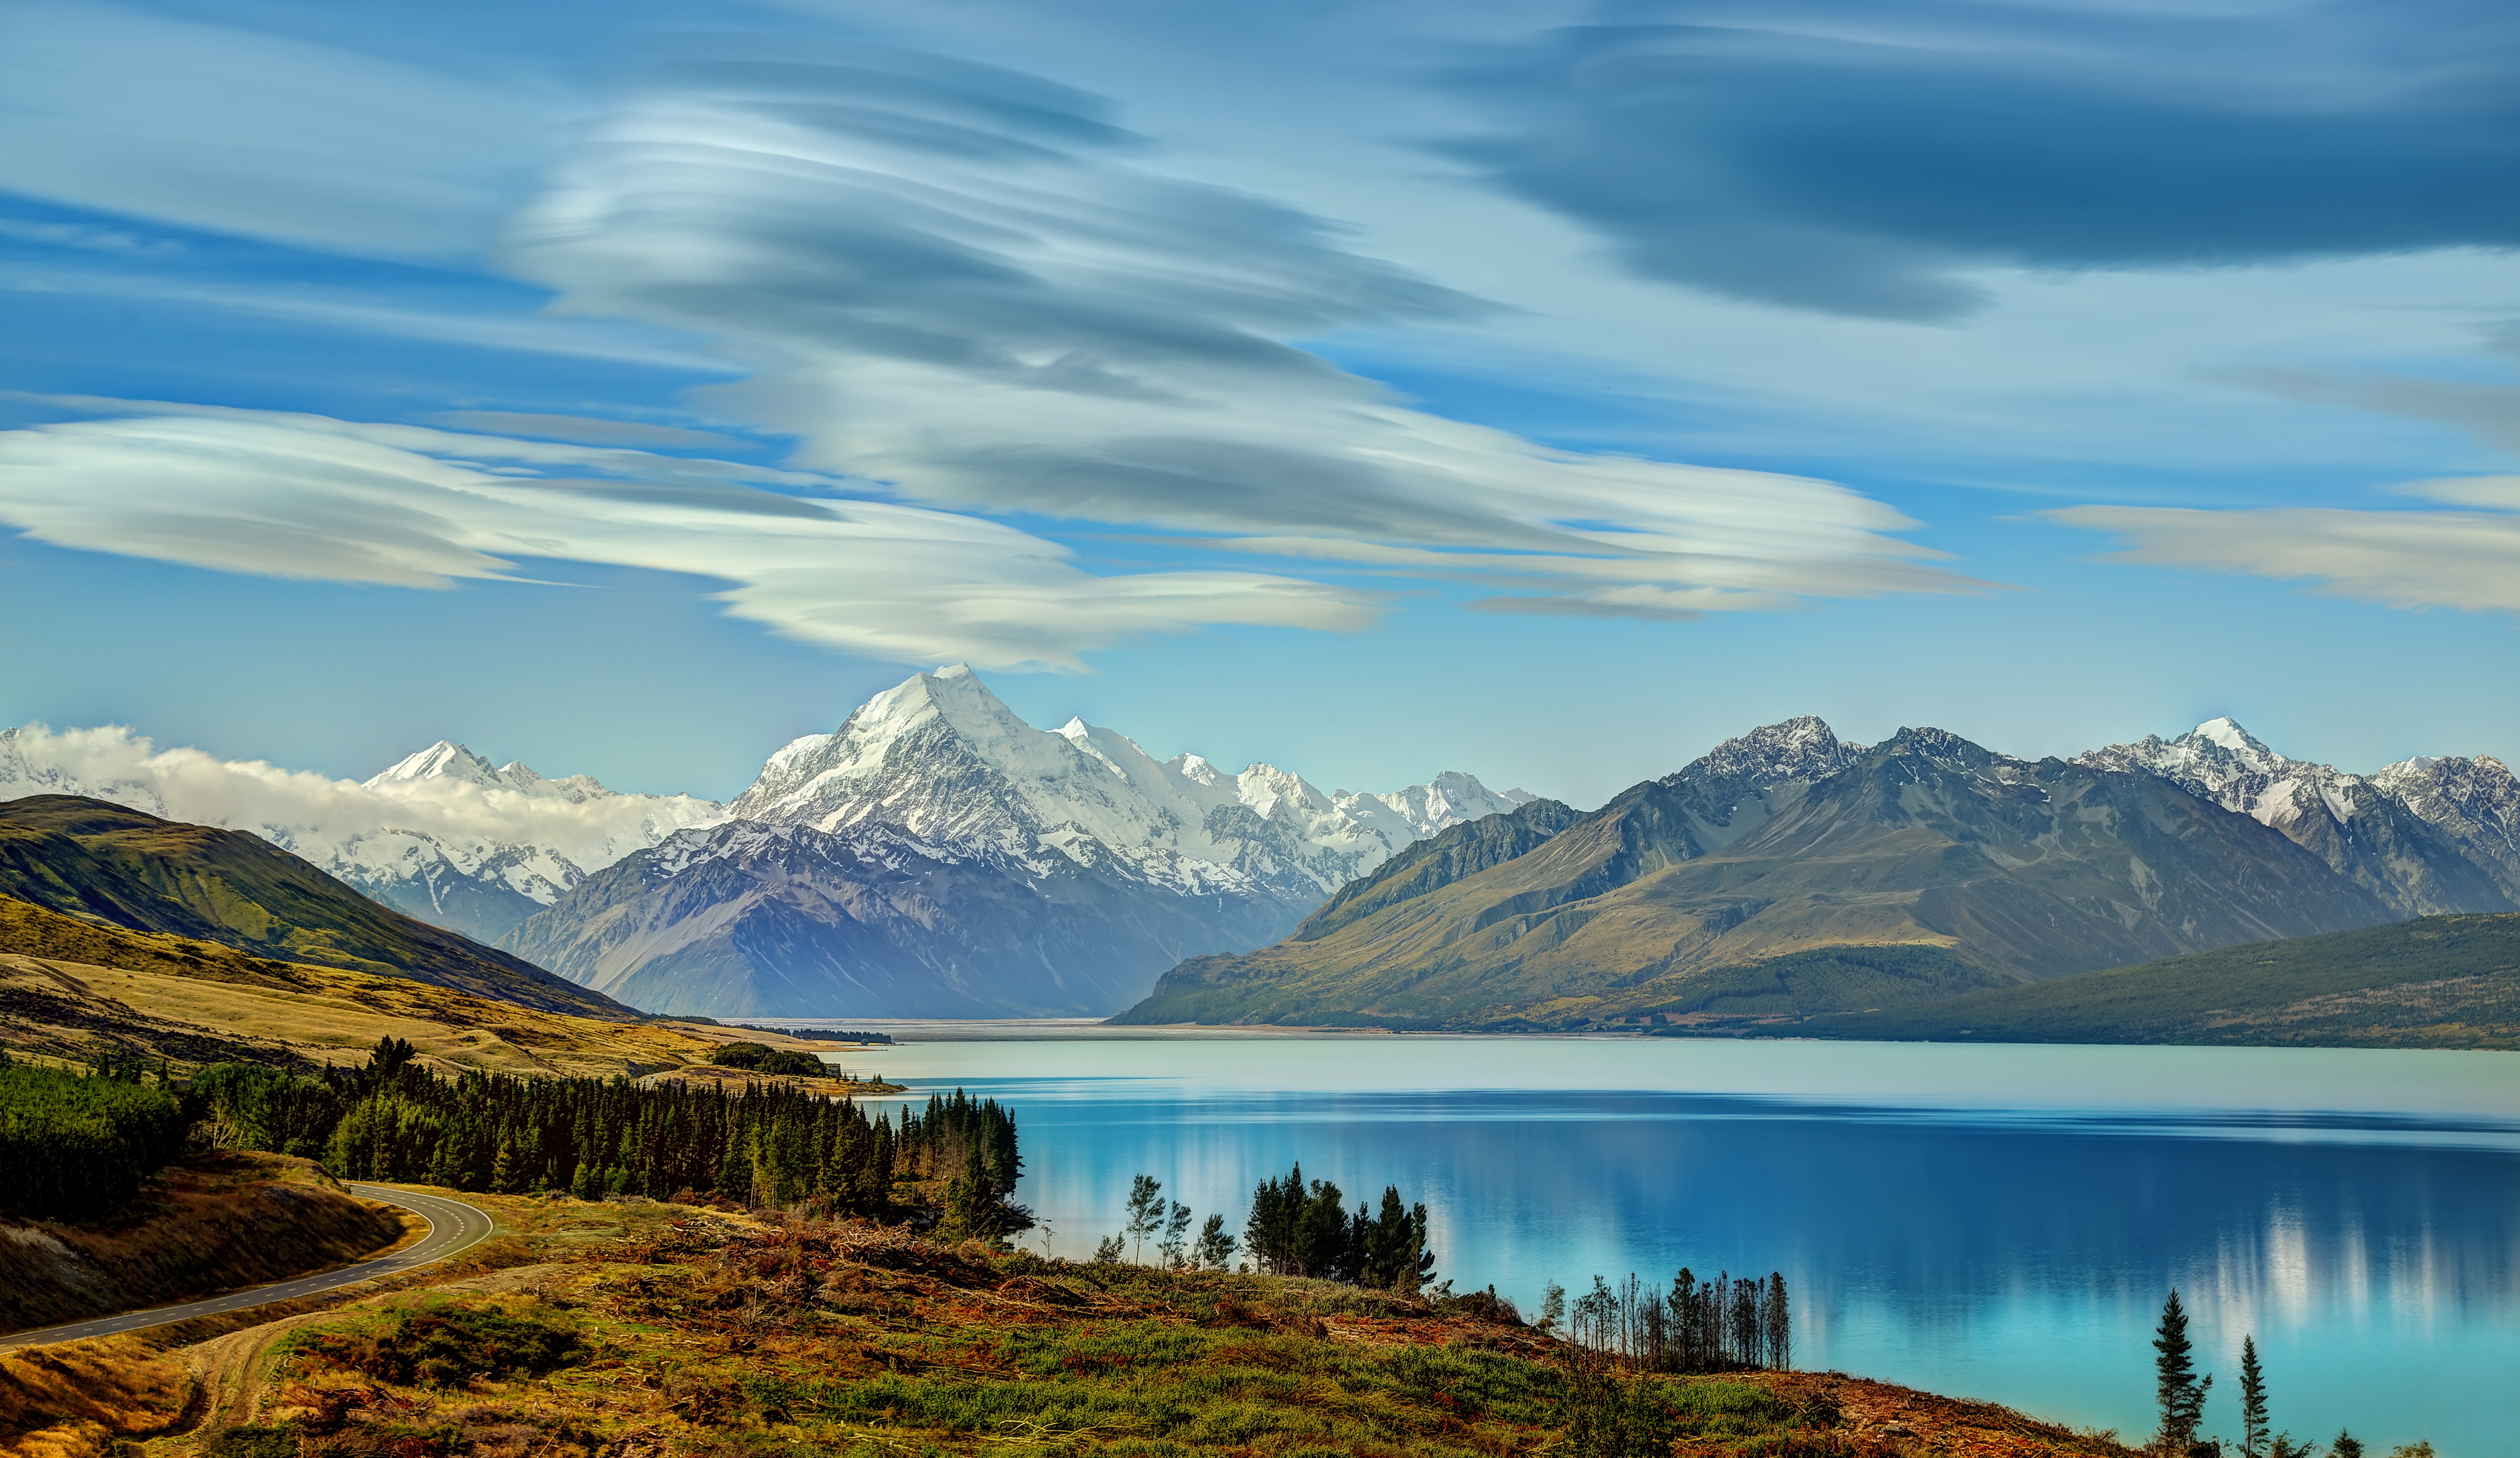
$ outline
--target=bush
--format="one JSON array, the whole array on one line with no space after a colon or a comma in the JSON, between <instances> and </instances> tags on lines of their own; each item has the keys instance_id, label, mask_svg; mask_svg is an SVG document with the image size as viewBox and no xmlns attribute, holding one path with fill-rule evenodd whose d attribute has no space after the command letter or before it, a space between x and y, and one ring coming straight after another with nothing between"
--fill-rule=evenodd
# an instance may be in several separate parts
<instances>
[{"instance_id":1,"label":"bush","mask_svg":"<svg viewBox=\"0 0 2520 1458\"><path fill-rule=\"evenodd\" d=\"M381 1381L409 1386L456 1387L473 1378L543 1374L572 1363L586 1352L584 1341L564 1317L544 1308L446 1305L393 1307L382 1329L357 1333L324 1333L309 1337L306 1347L326 1359Z\"/></svg>"},{"instance_id":2,"label":"bush","mask_svg":"<svg viewBox=\"0 0 2520 1458\"><path fill-rule=\"evenodd\" d=\"M224 1429L207 1437L201 1446L201 1458L296 1458L299 1444L296 1431L290 1427L262 1427L245 1426Z\"/></svg>"},{"instance_id":3,"label":"bush","mask_svg":"<svg viewBox=\"0 0 2520 1458\"><path fill-rule=\"evenodd\" d=\"M775 1077L828 1078L830 1068L816 1055L796 1050L779 1050L757 1042L740 1041L721 1045L711 1052L708 1060L711 1064Z\"/></svg>"},{"instance_id":4,"label":"bush","mask_svg":"<svg viewBox=\"0 0 2520 1458\"><path fill-rule=\"evenodd\" d=\"M130 1201L142 1181L180 1153L190 1123L179 1101L166 1090L102 1077L83 1077L37 1065L0 1065L0 1169L9 1172L0 1186L0 1206L22 1215L69 1219L93 1218Z\"/></svg>"}]
</instances>

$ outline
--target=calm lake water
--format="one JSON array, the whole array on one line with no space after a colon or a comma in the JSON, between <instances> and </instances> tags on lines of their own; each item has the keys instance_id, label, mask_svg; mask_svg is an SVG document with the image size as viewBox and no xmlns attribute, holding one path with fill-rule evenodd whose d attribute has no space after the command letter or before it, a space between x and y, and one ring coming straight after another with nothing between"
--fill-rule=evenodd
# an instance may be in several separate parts
<instances>
[{"instance_id":1,"label":"calm lake water","mask_svg":"<svg viewBox=\"0 0 2520 1458\"><path fill-rule=\"evenodd\" d=\"M2180 1288L2215 1385L2208 1431L2236 1437L2236 1365L2241 1335L2256 1334L2278 1429L2323 1439L2348 1425L2377 1452L2425 1436L2448 1458L2520 1455L2520 1054L2337 1050L2131 1048L1409 1037L1106 1037L1072 1025L892 1026L903 1038L946 1038L842 1059L922 1088L961 1085L1013 1105L1028 1169L1017 1196L1050 1219L1057 1253L1080 1257L1117 1227L1131 1175L1147 1171L1201 1214L1222 1210L1238 1233L1252 1184L1295 1162L1359 1198L1392 1183L1430 1206L1441 1271L1462 1288L1493 1284L1532 1311L1547 1281L1581 1290L1597 1275L1783 1271L1794 1291L1797 1362L2001 1401L2051 1420L2149 1434L2149 1337L2165 1289Z\"/></svg>"}]
</instances>

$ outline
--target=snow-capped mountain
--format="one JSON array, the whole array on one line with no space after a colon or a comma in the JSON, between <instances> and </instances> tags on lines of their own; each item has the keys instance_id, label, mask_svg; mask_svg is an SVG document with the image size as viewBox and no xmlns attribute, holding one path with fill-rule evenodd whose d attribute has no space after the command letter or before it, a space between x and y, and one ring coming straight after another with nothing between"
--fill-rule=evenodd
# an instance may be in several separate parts
<instances>
[{"instance_id":1,"label":"snow-capped mountain","mask_svg":"<svg viewBox=\"0 0 2520 1458\"><path fill-rule=\"evenodd\" d=\"M2279 831L2405 915L2513 909L2520 902L2520 790L2498 760L2411 760L2365 776L2280 755L2227 717L2212 720L2172 740L2152 736L2085 753L2077 762L2095 768L2148 773Z\"/></svg>"},{"instance_id":2,"label":"snow-capped mountain","mask_svg":"<svg viewBox=\"0 0 2520 1458\"><path fill-rule=\"evenodd\" d=\"M1039 873L1053 857L1090 865L1114 857L1139 878L1186 895L1230 894L1318 901L1407 844L1447 825L1512 808L1532 797L1520 792L1496 795L1468 774L1453 773L1392 794L1324 794L1297 774L1261 763L1230 775L1192 753L1158 762L1124 734L1072 720L1055 732L1032 729L993 694L966 666L914 677L863 705L835 733L799 739L776 752L752 786L728 807L734 818L839 832L860 824L887 824L967 853L1000 857Z\"/></svg>"},{"instance_id":3,"label":"snow-capped mountain","mask_svg":"<svg viewBox=\"0 0 2520 1458\"><path fill-rule=\"evenodd\" d=\"M168 818L253 832L315 864L379 902L481 941L493 941L590 873L687 827L723 818L723 806L694 797L615 793L586 775L547 780L519 763L496 767L458 744L440 741L361 783L251 762L230 762L188 748L162 750L123 727L63 730L32 725L0 732L0 800L41 793L78 794L121 804Z\"/></svg>"},{"instance_id":4,"label":"snow-capped mountain","mask_svg":"<svg viewBox=\"0 0 2520 1458\"><path fill-rule=\"evenodd\" d=\"M1028 726L962 665L909 679L860 707L835 732L800 737L772 755L752 786L728 806L730 825L687 834L620 862L522 924L501 945L651 1010L750 1015L909 1015L1117 1010L1183 955L1259 946L1284 933L1340 887L1424 835L1529 801L1456 773L1389 794L1325 793L1294 773L1260 763L1232 774L1193 754L1158 761L1124 734L1075 720L1054 731Z\"/></svg>"}]
</instances>

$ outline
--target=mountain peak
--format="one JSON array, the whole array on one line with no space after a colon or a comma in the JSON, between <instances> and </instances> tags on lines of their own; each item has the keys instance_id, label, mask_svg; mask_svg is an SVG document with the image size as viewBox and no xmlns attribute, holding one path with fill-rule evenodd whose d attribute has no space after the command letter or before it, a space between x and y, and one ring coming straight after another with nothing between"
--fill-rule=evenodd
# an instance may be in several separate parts
<instances>
[{"instance_id":1,"label":"mountain peak","mask_svg":"<svg viewBox=\"0 0 2520 1458\"><path fill-rule=\"evenodd\" d=\"M1839 740L1831 728L1819 717L1805 715L1759 728L1721 743L1681 773L1685 775L1704 779L1740 779L1763 785L1790 779L1816 779L1834 773L1852 763L1862 747Z\"/></svg>"},{"instance_id":2,"label":"mountain peak","mask_svg":"<svg viewBox=\"0 0 2520 1458\"><path fill-rule=\"evenodd\" d=\"M369 788L381 788L388 784L435 780L451 780L485 786L505 783L501 772L486 759L472 752L466 745L441 739L427 748L404 758L365 782Z\"/></svg>"},{"instance_id":3,"label":"mountain peak","mask_svg":"<svg viewBox=\"0 0 2520 1458\"><path fill-rule=\"evenodd\" d=\"M2256 763L2272 764L2286 759L2249 733L2234 719L2225 716L2206 721L2182 738L2187 742L2211 744Z\"/></svg>"}]
</instances>

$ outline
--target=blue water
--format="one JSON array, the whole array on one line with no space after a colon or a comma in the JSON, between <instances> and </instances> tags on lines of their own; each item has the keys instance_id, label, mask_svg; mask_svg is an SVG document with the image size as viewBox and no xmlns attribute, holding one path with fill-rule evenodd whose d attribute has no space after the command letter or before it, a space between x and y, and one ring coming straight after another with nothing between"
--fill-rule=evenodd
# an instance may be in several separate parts
<instances>
[{"instance_id":1,"label":"blue water","mask_svg":"<svg viewBox=\"0 0 2520 1458\"><path fill-rule=\"evenodd\" d=\"M2208 1431L2236 1437L2236 1357L2244 1332L2258 1339L2278 1429L2323 1439L2348 1425L2377 1452L2424 1436L2447 1458L2520 1455L2520 1055L2318 1050L2023 1047L1557 1038L1087 1037L1062 1028L978 1030L992 1039L917 1042L842 1060L927 1087L965 1086L1013 1105L1028 1170L1017 1196L1048 1217L1051 1248L1077 1257L1119 1226L1130 1176L1152 1172L1172 1195L1239 1226L1252 1183L1293 1163L1360 1197L1390 1183L1430 1206L1442 1272L1463 1287L1494 1285L1531 1310L1549 1280L1581 1290L1596 1275L1782 1271L1795 1294L1797 1361L2005 1403L2053 1421L2149 1434L2149 1337L2165 1290L2179 1287L2215 1384Z\"/></svg>"}]
</instances>

